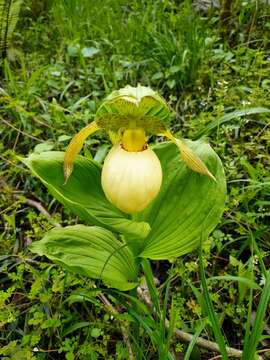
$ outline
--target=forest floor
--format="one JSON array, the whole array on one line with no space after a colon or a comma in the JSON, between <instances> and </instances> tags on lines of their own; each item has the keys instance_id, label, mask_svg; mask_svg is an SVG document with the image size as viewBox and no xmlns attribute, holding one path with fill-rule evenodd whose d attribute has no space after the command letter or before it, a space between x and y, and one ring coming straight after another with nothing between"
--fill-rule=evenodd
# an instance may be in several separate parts
<instances>
[{"instance_id":1,"label":"forest floor","mask_svg":"<svg viewBox=\"0 0 270 360\"><path fill-rule=\"evenodd\" d=\"M63 226L76 224L78 220L58 203L20 161L20 157L52 150L64 151L71 137L94 118L95 111L107 94L128 84L149 86L163 95L175 113L171 126L174 133L189 139L205 138L218 154L225 168L228 192L225 212L218 226L204 245L204 264L209 290L227 344L237 349L242 349L257 311L270 262L270 159L269 155L270 135L269 119L270 107L270 7L251 0L235 7L225 30L222 28L219 9L197 10L186 1L103 1L101 6L98 2L58 0L34 18L28 1L23 6L7 59L1 59L0 108L0 164L1 168L0 219L0 359L129 359L128 350L122 339L121 324L128 327L133 320L123 307L118 318L113 318L100 298L91 296L85 301L77 294L81 290L91 292L95 285L94 281L65 271L45 258L33 254L26 248L58 223ZM167 261L153 262L153 272L162 284L168 276L172 277L170 300L176 315L175 326L183 331L216 341L199 294L198 255L196 251L174 261L173 265ZM109 150L109 139L102 133L93 136L85 144L82 154L101 163ZM136 346L143 351L138 352L138 359L158 359L146 331L141 330ZM264 319L263 338L258 347L265 359L270 357L262 350L270 348L268 320L270 314L269 307ZM175 338L171 345L175 358L183 360L189 344ZM185 359L211 359L218 354L196 345L190 356Z\"/></svg>"}]
</instances>

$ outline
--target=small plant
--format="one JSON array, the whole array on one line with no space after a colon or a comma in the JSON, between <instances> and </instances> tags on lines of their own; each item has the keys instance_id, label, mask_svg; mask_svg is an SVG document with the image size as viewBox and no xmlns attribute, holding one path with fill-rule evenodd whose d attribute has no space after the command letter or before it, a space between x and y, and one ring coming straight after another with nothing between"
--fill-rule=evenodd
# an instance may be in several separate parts
<instances>
[{"instance_id":1,"label":"small plant","mask_svg":"<svg viewBox=\"0 0 270 360\"><path fill-rule=\"evenodd\" d=\"M10 45L12 36L16 26L19 16L20 9L22 4L22 0L0 0L0 56L4 58L6 57L8 49Z\"/></svg>"},{"instance_id":2,"label":"small plant","mask_svg":"<svg viewBox=\"0 0 270 360\"><path fill-rule=\"evenodd\" d=\"M192 251L204 241L217 224L223 211L226 193L226 186L224 172L220 159L211 147L201 141L191 141L175 138L169 130L170 111L165 101L150 88L139 86L135 88L128 86L109 95L97 111L94 121L80 131L71 141L65 153L61 152L46 152L39 154L33 154L24 162L58 200L88 225L77 225L54 229L47 233L41 241L35 242L30 246L31 251L46 256L71 271L103 281L108 286L124 291L136 288L139 284L140 271L143 270L149 289L154 289L154 282L148 259L158 260L162 259L171 260ZM86 138L101 127L108 132L113 145L102 167L94 161L78 155ZM171 142L161 143L151 147L147 143L149 137L156 134L166 136ZM179 150L181 155L181 162L179 158Z\"/></svg>"}]
</instances>

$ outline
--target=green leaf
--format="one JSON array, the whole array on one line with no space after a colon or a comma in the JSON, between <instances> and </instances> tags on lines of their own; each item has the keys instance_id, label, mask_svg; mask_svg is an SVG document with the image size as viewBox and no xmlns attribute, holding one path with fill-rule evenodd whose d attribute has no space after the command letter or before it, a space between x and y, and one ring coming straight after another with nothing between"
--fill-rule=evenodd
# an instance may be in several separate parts
<instances>
[{"instance_id":1,"label":"green leaf","mask_svg":"<svg viewBox=\"0 0 270 360\"><path fill-rule=\"evenodd\" d=\"M145 240L145 247L140 256L152 259L171 259L189 252L196 248L200 243L200 239L202 230L205 238L215 228L224 209L224 205L226 196L226 187L224 171L220 160L217 155L210 146L200 141L186 141L186 145L190 147L203 161L211 172L216 177L216 182L203 175L194 172L186 167L184 163L180 161L178 149L173 143L162 143L153 148L161 162L163 173L163 183L159 195L147 209L136 217L139 220L148 222L151 227L151 231Z\"/></svg>"},{"instance_id":2,"label":"green leaf","mask_svg":"<svg viewBox=\"0 0 270 360\"><path fill-rule=\"evenodd\" d=\"M83 225L76 225L63 228L56 228L47 233L42 240L32 243L29 248L32 252L47 256L50 259L62 265L69 270L79 274L93 278L102 280L107 286L116 288L120 290L128 290L134 288L137 284L137 271L133 256L127 246L115 238L111 232L102 228L94 226L90 227Z\"/></svg>"},{"instance_id":3,"label":"green leaf","mask_svg":"<svg viewBox=\"0 0 270 360\"><path fill-rule=\"evenodd\" d=\"M67 52L70 57L74 57L78 56L80 49L80 45L78 44L69 44L67 48Z\"/></svg>"},{"instance_id":4,"label":"green leaf","mask_svg":"<svg viewBox=\"0 0 270 360\"><path fill-rule=\"evenodd\" d=\"M104 227L111 231L118 232L131 237L142 238L148 234L150 228L147 223L139 223L129 219L127 214L125 214L111 204L106 198L101 186L101 169L98 164L81 156L77 156L74 166L74 170L66 185L64 185L63 164L64 152L47 152L39 154L33 154L28 158L22 160L43 183L49 190L56 199L89 224Z\"/></svg>"},{"instance_id":5,"label":"green leaf","mask_svg":"<svg viewBox=\"0 0 270 360\"><path fill-rule=\"evenodd\" d=\"M74 324L73 324L63 331L61 335L63 336L61 337L65 337L71 333L75 331L84 327L88 327L92 324L89 322L78 322Z\"/></svg>"},{"instance_id":6,"label":"green leaf","mask_svg":"<svg viewBox=\"0 0 270 360\"><path fill-rule=\"evenodd\" d=\"M82 47L81 53L84 58L88 58L92 57L98 53L99 53L100 50L94 47L84 47L83 49Z\"/></svg>"},{"instance_id":7,"label":"green leaf","mask_svg":"<svg viewBox=\"0 0 270 360\"><path fill-rule=\"evenodd\" d=\"M42 142L44 143L37 144L34 149L34 153L37 153L38 154L43 152L52 150L54 148L54 144L53 144L49 142Z\"/></svg>"},{"instance_id":8,"label":"green leaf","mask_svg":"<svg viewBox=\"0 0 270 360\"><path fill-rule=\"evenodd\" d=\"M102 330L98 328L93 328L91 331L91 336L95 338L99 337L102 333Z\"/></svg>"},{"instance_id":9,"label":"green leaf","mask_svg":"<svg viewBox=\"0 0 270 360\"><path fill-rule=\"evenodd\" d=\"M100 146L99 147L94 157L94 160L99 163L101 164L104 160L110 148L110 145L105 143Z\"/></svg>"}]
</instances>

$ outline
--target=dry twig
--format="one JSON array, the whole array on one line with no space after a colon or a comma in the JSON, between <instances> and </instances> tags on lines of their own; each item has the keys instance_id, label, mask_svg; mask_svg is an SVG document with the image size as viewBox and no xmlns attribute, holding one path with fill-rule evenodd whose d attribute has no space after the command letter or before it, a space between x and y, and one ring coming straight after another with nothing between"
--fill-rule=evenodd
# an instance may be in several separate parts
<instances>
[{"instance_id":1,"label":"dry twig","mask_svg":"<svg viewBox=\"0 0 270 360\"><path fill-rule=\"evenodd\" d=\"M39 202L38 201L23 197L18 194L14 194L14 197L17 199L23 199L23 202L28 205L35 208L42 214L49 219L50 223L55 226L57 227L61 227L61 226L58 222L54 220L49 212L45 209L43 205Z\"/></svg>"}]
</instances>

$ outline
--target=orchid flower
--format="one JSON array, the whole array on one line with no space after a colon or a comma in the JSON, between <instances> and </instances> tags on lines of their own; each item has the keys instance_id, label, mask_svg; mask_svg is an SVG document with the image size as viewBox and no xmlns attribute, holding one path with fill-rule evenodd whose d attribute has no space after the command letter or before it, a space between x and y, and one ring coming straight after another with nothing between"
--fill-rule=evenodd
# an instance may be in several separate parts
<instances>
[{"instance_id":1,"label":"orchid flower","mask_svg":"<svg viewBox=\"0 0 270 360\"><path fill-rule=\"evenodd\" d=\"M106 98L97 111L94 121L79 131L72 139L66 150L64 160L64 169L65 183L72 173L74 160L82 148L86 138L100 129L104 129L109 135L113 146L105 159L102 171L101 182L103 190L108 200L123 212L133 214L144 210L158 194L162 183L162 170L160 162L154 151L149 147L148 138L153 135L163 136L170 140L178 147L182 160L190 170L205 175L215 181L214 177L200 158L186 145L184 140L175 138L168 128L171 112L164 99L150 88L138 85L138 87L127 86L119 90L113 92Z\"/></svg>"}]
</instances>

